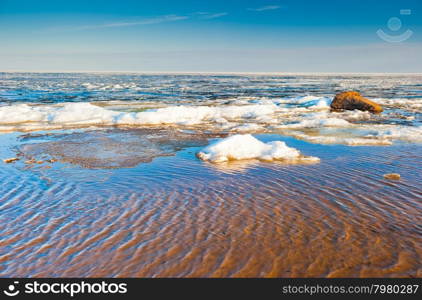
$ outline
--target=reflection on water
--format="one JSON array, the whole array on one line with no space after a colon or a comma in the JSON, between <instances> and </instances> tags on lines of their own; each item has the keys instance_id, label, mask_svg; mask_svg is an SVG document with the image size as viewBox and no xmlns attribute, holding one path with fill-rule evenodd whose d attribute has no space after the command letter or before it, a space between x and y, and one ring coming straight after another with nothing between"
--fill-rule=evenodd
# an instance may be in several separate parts
<instances>
[{"instance_id":1,"label":"reflection on water","mask_svg":"<svg viewBox=\"0 0 422 300\"><path fill-rule=\"evenodd\" d=\"M253 159L249 159L251 160L235 160L223 162L215 163L207 163L209 168L214 168L218 171L223 173L232 174L236 174L248 172L247 171L251 168L255 167L262 162L258 161L260 160Z\"/></svg>"},{"instance_id":2,"label":"reflection on water","mask_svg":"<svg viewBox=\"0 0 422 300\"><path fill-rule=\"evenodd\" d=\"M179 151L175 156L155 155L153 160L126 168L90 169L68 160L68 152L62 155L63 162L53 163L51 168L41 169L44 164L28 169L22 168L23 162L1 166L0 174L0 276L53 276L210 277L341 276L422 276L422 230L421 145L412 144L384 147L355 147L314 145L278 136L261 135L263 141L282 139L305 154L320 157L320 164L304 165L273 164L251 161L217 166L197 160L194 155L205 138L185 139L182 145L169 144ZM104 135L94 131L92 135L65 135L57 137L38 136L38 148L35 137L20 140L22 153L43 149L50 155L63 153L60 142L87 157L95 157L95 151L114 163L113 156L127 149L132 156L142 152L143 144L136 148L137 136L148 133L118 131ZM383 173L401 173L401 180L391 182L383 177ZM0 138L13 151L10 134ZM98 148L83 148L86 141L98 143ZM115 150L111 137L118 137L121 148ZM171 141L171 134L165 131L166 139Z\"/></svg>"},{"instance_id":3,"label":"reflection on water","mask_svg":"<svg viewBox=\"0 0 422 300\"><path fill-rule=\"evenodd\" d=\"M234 174L245 173L250 169L256 167L262 167L266 166L269 167L273 167L278 165L281 166L296 165L298 164L303 165L307 164L310 165L314 164L319 163L319 161L311 160L276 160L269 162L264 161L256 159L250 159L246 160L232 160L224 162L212 163L207 163L209 168L213 168L220 172L230 174Z\"/></svg>"}]
</instances>

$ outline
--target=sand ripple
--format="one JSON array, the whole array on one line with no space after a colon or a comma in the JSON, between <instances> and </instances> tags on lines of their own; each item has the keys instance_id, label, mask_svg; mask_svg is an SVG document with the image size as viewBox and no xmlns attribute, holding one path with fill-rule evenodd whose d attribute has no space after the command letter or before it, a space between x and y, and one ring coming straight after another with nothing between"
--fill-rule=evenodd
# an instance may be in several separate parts
<instances>
[{"instance_id":1,"label":"sand ripple","mask_svg":"<svg viewBox=\"0 0 422 300\"><path fill-rule=\"evenodd\" d=\"M26 276L47 277L52 276L185 277L357 277L422 276L422 244L421 169L421 146L415 145L352 148L343 146L313 146L309 148L306 143L290 140L288 144L322 158L318 165L289 165L251 161L248 165L216 166L194 159L195 148L188 148L179 152L175 157L162 157L133 168L96 170L66 164L46 170L20 170L10 164L0 169L0 276ZM398 181L390 181L383 178L383 173L398 172L403 178Z\"/></svg>"}]
</instances>

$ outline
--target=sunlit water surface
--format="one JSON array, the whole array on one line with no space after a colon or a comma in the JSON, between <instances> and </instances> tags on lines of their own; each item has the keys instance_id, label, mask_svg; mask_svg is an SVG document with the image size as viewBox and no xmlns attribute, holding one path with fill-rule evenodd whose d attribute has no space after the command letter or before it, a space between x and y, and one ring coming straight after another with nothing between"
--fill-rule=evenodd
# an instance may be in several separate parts
<instances>
[{"instance_id":1,"label":"sunlit water surface","mask_svg":"<svg viewBox=\"0 0 422 300\"><path fill-rule=\"evenodd\" d=\"M0 159L19 157L19 161L9 164L0 162L0 277L38 276L94 277L343 277L422 277L422 76L309 75L297 76L254 76L95 74L34 74L0 73ZM201 161L194 155L211 142L236 133L250 133L264 142L280 140L308 155L321 158L319 164L291 164L250 160L216 164ZM380 116L356 112L332 113L328 104L337 91L356 90L382 104L385 110ZM171 117L153 109L183 105L183 110L170 111ZM210 115L200 119L191 119L203 106L209 107ZM143 124L147 116L170 124ZM400 173L401 180L384 179L385 173Z\"/></svg>"},{"instance_id":2,"label":"sunlit water surface","mask_svg":"<svg viewBox=\"0 0 422 300\"><path fill-rule=\"evenodd\" d=\"M195 154L210 136L193 136L174 145L173 131L163 130L157 139L157 130L127 131L115 130L34 135L10 134L0 136L2 144L11 146L2 155L16 153L27 156L42 153L45 159L52 154L62 162L26 165L22 160L14 164L2 165L0 172L0 276L121 276L140 277L279 276L422 276L421 213L421 160L422 146L410 144L384 147L361 147L314 145L275 135L258 135L262 141L282 140L308 154L320 157L320 164L305 165L246 161L214 165L195 159ZM135 141L141 137L157 151L143 153ZM390 172L401 173L400 181L385 180L382 175ZM171 155L164 150L178 146L177 154ZM107 165L96 158L113 158ZM124 150L126 146L133 153L129 159ZM120 138L121 143L115 144L112 138ZM101 146L95 154L94 146Z\"/></svg>"}]
</instances>

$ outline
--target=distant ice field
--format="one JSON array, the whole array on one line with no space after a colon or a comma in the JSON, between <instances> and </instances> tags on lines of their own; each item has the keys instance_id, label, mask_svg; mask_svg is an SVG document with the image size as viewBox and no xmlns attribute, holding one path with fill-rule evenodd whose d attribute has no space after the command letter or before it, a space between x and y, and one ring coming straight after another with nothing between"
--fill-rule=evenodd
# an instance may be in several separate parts
<instances>
[{"instance_id":1,"label":"distant ice field","mask_svg":"<svg viewBox=\"0 0 422 300\"><path fill-rule=\"evenodd\" d=\"M314 143L356 145L390 145L396 142L422 143L422 75L238 75L166 75L65 73L61 74L45 73L0 73L0 132L30 131L75 128L168 126L215 133L273 133L291 136ZM359 111L330 112L330 104L335 94L347 90L355 90L384 106L384 113L377 115Z\"/></svg>"}]
</instances>

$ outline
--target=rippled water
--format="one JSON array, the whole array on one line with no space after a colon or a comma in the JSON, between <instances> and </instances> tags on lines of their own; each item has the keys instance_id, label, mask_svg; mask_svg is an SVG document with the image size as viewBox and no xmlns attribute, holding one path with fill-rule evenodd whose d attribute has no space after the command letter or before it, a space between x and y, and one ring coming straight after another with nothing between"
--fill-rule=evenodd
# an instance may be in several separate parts
<instances>
[{"instance_id":1,"label":"rippled water","mask_svg":"<svg viewBox=\"0 0 422 300\"><path fill-rule=\"evenodd\" d=\"M267 97L272 98L293 97L299 95L308 94L320 96L329 96L346 89L359 90L369 97L376 98L422 98L422 75L276 75L153 75L133 74L45 73L0 73L0 100L4 102L12 102L19 101L40 103L108 101L115 100L155 101L172 103L195 102L220 99L230 99L242 97Z\"/></svg>"},{"instance_id":2,"label":"rippled water","mask_svg":"<svg viewBox=\"0 0 422 300\"><path fill-rule=\"evenodd\" d=\"M135 101L166 105L178 102L191 106L203 101L208 105L221 106L247 95L253 101L271 98L286 107L309 109L293 99L311 94L317 97L331 97L334 90L349 88L364 90L366 95L382 99L387 106L385 115L357 121L359 127L332 127L321 124L316 128L300 128L301 133L320 138L311 143L286 136L286 129L275 128L251 132L263 142L282 140L305 155L320 157L318 164L295 164L249 160L215 164L203 162L194 155L210 142L233 134L229 127L217 127L210 119L193 126L184 124L113 126L82 125L64 129L23 132L14 129L0 135L0 158L18 157L20 161L0 166L0 276L48 276L209 277L359 277L422 277L422 144L415 139L390 138L388 146L343 146L344 138L369 138L360 134L365 123L384 126L402 120L395 128L410 130L417 137L420 118L420 78L284 76L170 76L55 74L0 74L0 95L3 107L29 102L36 106L75 101L104 101L109 106ZM295 117L308 121L318 110L313 108ZM330 145L320 143L321 136L333 136L338 138ZM400 173L401 180L389 180L382 177L387 173ZM256 124L252 115L235 125ZM281 121L283 112L277 111L274 118Z\"/></svg>"},{"instance_id":3,"label":"rippled water","mask_svg":"<svg viewBox=\"0 0 422 300\"><path fill-rule=\"evenodd\" d=\"M291 165L250 161L213 165L193 158L197 147L189 147L173 156L161 156L149 163L141 163L135 167L89 169L75 161L27 165L22 162L2 166L0 174L2 181L0 188L0 275L5 276L292 276L421 276L422 230L421 146L409 144L385 147L320 146L272 135L258 136L265 141L283 139L290 145L321 158L321 163L314 165ZM43 149L52 142L50 136L20 137L21 149L36 149L35 143ZM398 181L385 180L383 174L396 171L403 177ZM2 144L7 143L19 136L2 135ZM86 132L88 138L99 138L103 133ZM82 145L78 157L83 162ZM115 134L119 137L123 134L119 129ZM89 158L94 154L87 152L85 156ZM76 139L75 133L69 135Z\"/></svg>"}]
</instances>

